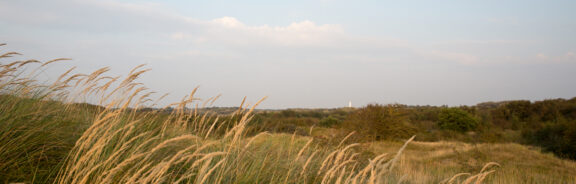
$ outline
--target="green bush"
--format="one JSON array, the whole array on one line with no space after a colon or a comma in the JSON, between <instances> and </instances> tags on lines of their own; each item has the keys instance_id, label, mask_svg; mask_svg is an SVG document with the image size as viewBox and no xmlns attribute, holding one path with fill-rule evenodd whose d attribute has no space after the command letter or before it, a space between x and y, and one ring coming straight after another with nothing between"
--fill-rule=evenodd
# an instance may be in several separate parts
<instances>
[{"instance_id":1,"label":"green bush","mask_svg":"<svg viewBox=\"0 0 576 184\"><path fill-rule=\"evenodd\" d=\"M440 112L439 117L438 126L442 129L451 130L461 132L476 130L479 124L477 119L469 113L459 108L446 108Z\"/></svg>"},{"instance_id":2,"label":"green bush","mask_svg":"<svg viewBox=\"0 0 576 184\"><path fill-rule=\"evenodd\" d=\"M385 105L372 104L360 109L351 115L349 119L344 124L345 128L357 131L364 139L369 140L395 139L400 138L408 138L416 133L416 128L408 122L408 118L405 112L406 108L405 106L396 104Z\"/></svg>"},{"instance_id":3,"label":"green bush","mask_svg":"<svg viewBox=\"0 0 576 184\"><path fill-rule=\"evenodd\" d=\"M326 117L320 120L321 121L317 124L320 126L325 127L331 127L336 125L340 123L340 120L337 119L331 116L327 116L329 117Z\"/></svg>"}]
</instances>

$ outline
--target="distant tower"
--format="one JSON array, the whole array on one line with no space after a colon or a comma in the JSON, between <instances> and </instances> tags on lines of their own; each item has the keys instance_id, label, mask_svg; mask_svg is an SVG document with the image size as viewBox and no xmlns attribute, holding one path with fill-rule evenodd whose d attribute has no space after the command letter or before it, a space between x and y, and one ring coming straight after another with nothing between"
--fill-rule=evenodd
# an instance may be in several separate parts
<instances>
[{"instance_id":1,"label":"distant tower","mask_svg":"<svg viewBox=\"0 0 576 184\"><path fill-rule=\"evenodd\" d=\"M350 100L348 106L350 108L352 108L352 102Z\"/></svg>"}]
</instances>

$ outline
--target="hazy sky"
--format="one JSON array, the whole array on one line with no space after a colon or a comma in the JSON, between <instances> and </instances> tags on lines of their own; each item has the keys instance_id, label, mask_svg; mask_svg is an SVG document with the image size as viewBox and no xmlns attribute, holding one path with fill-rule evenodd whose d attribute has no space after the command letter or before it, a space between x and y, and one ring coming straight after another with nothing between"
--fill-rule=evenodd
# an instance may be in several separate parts
<instances>
[{"instance_id":1,"label":"hazy sky","mask_svg":"<svg viewBox=\"0 0 576 184\"><path fill-rule=\"evenodd\" d=\"M71 66L78 66L79 71L87 72L105 66L112 66L112 74L125 74L133 67L146 62L152 70L139 80L155 91L172 93L168 101L177 101L195 87L200 86L199 97L204 98L223 94L215 106L237 106L245 95L252 103L264 96L270 96L260 108L323 107L336 107L347 106L350 99L355 107L370 103L396 103L420 105L472 105L480 102L519 99L537 100L555 98L570 98L576 96L576 0L481 0L423 0L419 1L355 0L229 1L218 0L204 1L65 0L0 0L0 43L8 43L1 51L19 51L29 58L44 60L67 57L75 59L52 70L62 71Z\"/></svg>"}]
</instances>

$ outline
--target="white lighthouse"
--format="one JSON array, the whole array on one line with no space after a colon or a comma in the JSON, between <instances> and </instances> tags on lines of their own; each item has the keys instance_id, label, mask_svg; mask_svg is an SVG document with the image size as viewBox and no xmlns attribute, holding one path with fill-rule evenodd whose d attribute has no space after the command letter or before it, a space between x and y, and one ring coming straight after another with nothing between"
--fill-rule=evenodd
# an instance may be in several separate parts
<instances>
[{"instance_id":1,"label":"white lighthouse","mask_svg":"<svg viewBox=\"0 0 576 184\"><path fill-rule=\"evenodd\" d=\"M350 100L348 106L350 108L352 108L352 102Z\"/></svg>"}]
</instances>

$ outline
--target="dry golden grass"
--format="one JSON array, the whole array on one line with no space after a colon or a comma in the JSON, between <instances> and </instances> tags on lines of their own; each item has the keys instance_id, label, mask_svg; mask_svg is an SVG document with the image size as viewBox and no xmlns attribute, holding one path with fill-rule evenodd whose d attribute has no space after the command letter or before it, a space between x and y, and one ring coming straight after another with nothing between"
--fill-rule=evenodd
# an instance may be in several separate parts
<instances>
[{"instance_id":1,"label":"dry golden grass","mask_svg":"<svg viewBox=\"0 0 576 184\"><path fill-rule=\"evenodd\" d=\"M296 135L260 133L252 137L246 135L247 123L251 120L254 109L263 99L251 106L242 101L238 110L228 120L222 120L213 113L198 113L197 108L212 104L219 96L202 101L194 96L197 88L179 102L168 105L175 110L167 112L162 109L150 111L139 111L143 107L158 103L153 93L136 80L150 69L143 69L144 65L137 66L124 78L106 75L110 68L101 68L89 74L75 74L73 67L60 76L53 84L38 84L33 77L44 67L64 59L57 59L45 62L30 60L13 62L0 65L0 93L8 97L0 98L4 102L0 108L9 115L0 116L0 171L15 167L30 160L10 159L36 153L42 156L42 150L31 149L37 145L47 146L62 139L49 137L36 145L30 137L43 137L48 127L59 127L59 121L42 116L52 114L68 117L84 116L83 128L79 129L81 134L75 138L75 144L67 150L67 156L58 161L57 166L49 167L52 171L45 180L60 183L309 183L339 183L362 184L389 183L426 183L443 181L447 183L480 183L484 181L500 183L523 181L508 178L522 177L535 173L565 172L563 176L574 173L566 168L575 168L573 163L540 154L522 147L511 150L527 152L526 156L534 156L534 165L550 167L550 170L529 171L532 167L523 167L510 162L509 155L490 155L497 153L509 153L498 149L511 149L520 145L473 145L446 142L434 143L413 142L414 136L404 142L378 142L366 144L353 143L346 144L352 133L347 136L336 146L327 146L311 137L304 137ZM89 100L104 106L90 109L89 113L77 113L83 109L72 102L85 102ZM0 59L20 55L14 51L0 55ZM7 177L4 182L18 182L22 177ZM19 124L19 116L26 117L28 124ZM365 156L367 151L374 155L369 159ZM573 181L573 177L557 181ZM37 63L37 68L28 68ZM36 176L32 173L24 176ZM495 168L499 163L502 168ZM36 182L32 179L24 181Z\"/></svg>"},{"instance_id":2,"label":"dry golden grass","mask_svg":"<svg viewBox=\"0 0 576 184\"><path fill-rule=\"evenodd\" d=\"M196 107L213 103L217 97L202 101L194 97L197 88L180 102L172 104L176 110L168 114L163 111L139 112L139 108L151 101L150 97L153 93L136 81L138 77L150 69L142 69L143 65L137 66L123 79L104 75L110 70L106 66L89 74L73 74L74 68L69 69L50 85L37 84L33 77L42 68L56 62L69 59L62 58L43 62L33 60L19 61L1 65L0 77L2 93L18 99L37 98L37 105L54 100L62 102L65 110L72 110L71 102L81 102L91 98L106 108L97 110L92 120L71 149L56 177L57 183L233 183L242 182L305 183L309 182L332 183L379 183L385 179L384 174L392 169L397 159L386 159L379 157L364 166L357 160L357 155L352 148L356 147L360 144L343 145L330 149L312 151L308 148L319 148L310 138L303 147L296 146L294 134L287 149L288 155L278 154L276 158L269 163L264 175L254 172L247 174L246 170L263 169L258 163L259 158L270 158L274 148L260 150L260 155L255 156L251 142L265 135L250 137L245 136L247 122L251 120L253 110L263 99L246 109L243 101L231 127L225 126L210 114L200 114L195 110L187 110L189 105ZM1 135L14 140L28 138L31 134L23 136L15 135L11 130ZM29 71L25 66L39 62L40 66ZM0 57L7 58L20 53L8 52ZM323 160L321 166L317 166L316 158ZM12 145L8 144L4 150L13 150ZM222 134L212 134L215 132L225 132Z\"/></svg>"},{"instance_id":3,"label":"dry golden grass","mask_svg":"<svg viewBox=\"0 0 576 184\"><path fill-rule=\"evenodd\" d=\"M477 145L458 142L412 142L406 149L401 157L400 164L396 175L406 175L406 180L412 183L463 182L470 178L483 179L489 183L574 183L576 178L572 177L576 174L576 163L573 161L560 159L551 154L543 154L538 149L512 143L500 144L485 143ZM382 141L363 144L363 148L375 154L389 152L399 148L400 143ZM481 174L490 172L489 175Z\"/></svg>"}]
</instances>

